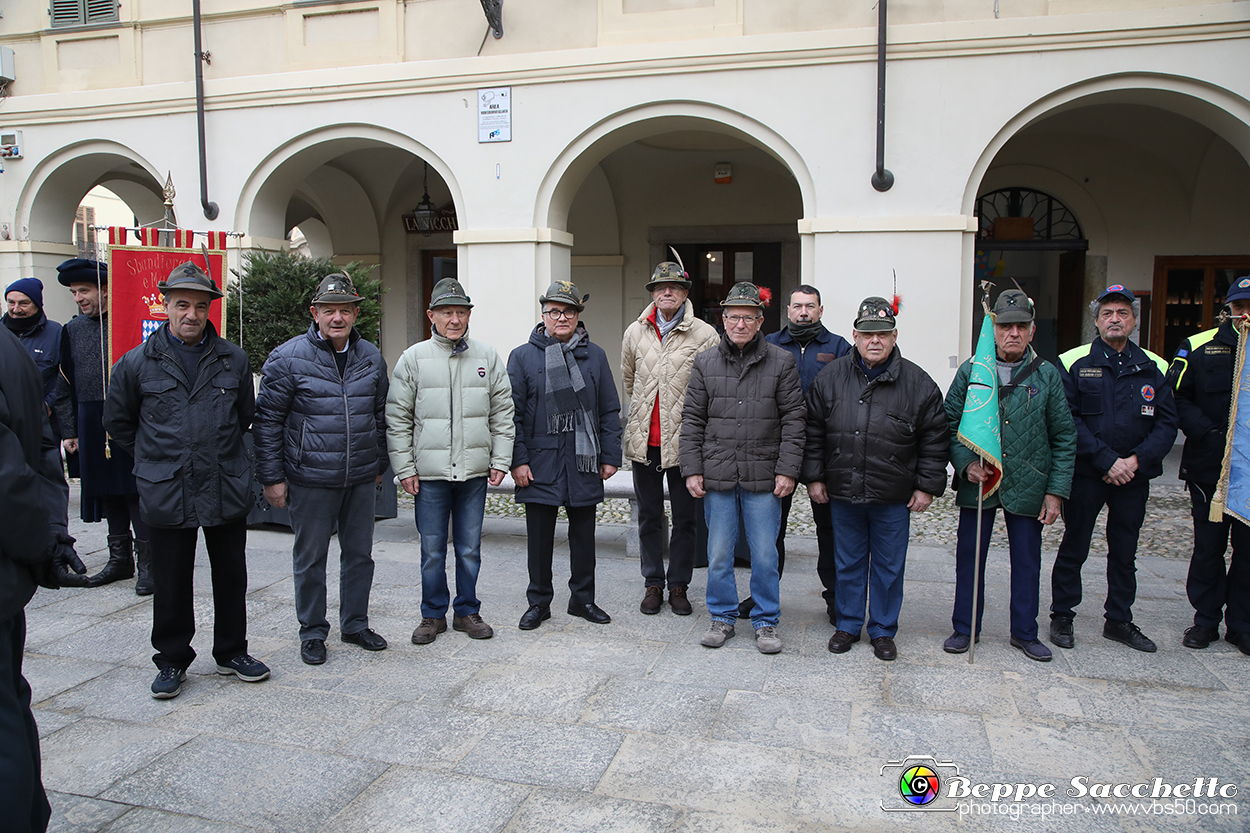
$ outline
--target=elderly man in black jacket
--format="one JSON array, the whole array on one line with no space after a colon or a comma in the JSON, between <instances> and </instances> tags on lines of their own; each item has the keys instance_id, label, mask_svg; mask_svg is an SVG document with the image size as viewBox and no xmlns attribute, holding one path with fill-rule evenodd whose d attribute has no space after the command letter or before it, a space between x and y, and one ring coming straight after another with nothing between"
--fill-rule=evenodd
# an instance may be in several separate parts
<instances>
[{"instance_id":1,"label":"elderly man in black jacket","mask_svg":"<svg viewBox=\"0 0 1250 833\"><path fill-rule=\"evenodd\" d=\"M707 604L712 621L700 644L717 649L733 636L739 604L733 569L739 516L743 521L751 552L750 594L756 603L750 615L760 653L778 653L783 647L777 632L780 608L777 539L780 523L782 498L793 493L802 464L805 408L795 358L780 347L766 343L759 333L764 307L757 285L738 281L722 303L725 332L719 345L696 356L687 391L680 434L679 461L690 494L703 500L709 533Z\"/></svg>"},{"instance_id":2,"label":"elderly man in black jacket","mask_svg":"<svg viewBox=\"0 0 1250 833\"><path fill-rule=\"evenodd\" d=\"M923 512L944 489L948 448L948 432L941 391L925 371L902 356L897 346L896 309L884 298L870 297L861 303L854 326L855 349L823 370L808 391L804 478L813 501L829 504L833 526L837 576L836 629L827 646L830 652L843 653L860 640L867 606L867 631L877 659L894 661L909 533L909 512Z\"/></svg>"},{"instance_id":3,"label":"elderly man in black jacket","mask_svg":"<svg viewBox=\"0 0 1250 833\"><path fill-rule=\"evenodd\" d=\"M539 299L543 320L534 328L527 343L513 350L507 363L515 411L516 434L511 472L517 487L515 499L526 507L529 584L527 594L529 606L518 624L521 630L533 630L549 617L553 591L552 569L555 527L558 507L565 506L569 524L570 577L568 613L597 624L607 624L611 617L595 604L595 510L604 497L603 481L615 474L621 462L620 402L607 358L602 348L590 342L586 327L578 322L585 300L571 281L555 281Z\"/></svg>"},{"instance_id":4,"label":"elderly man in black jacket","mask_svg":"<svg viewBox=\"0 0 1250 833\"><path fill-rule=\"evenodd\" d=\"M150 689L157 700L177 697L196 654L190 644L195 631L193 583L197 530L202 527L211 566L215 616L213 653L218 673L254 683L269 678L269 668L246 653L246 517L252 505L251 464L242 440L252 421L255 404L252 376L245 352L219 336L207 317L211 302L223 296L214 281L190 261L174 269L159 285L169 320L140 345L127 352L114 367L103 419L105 429L133 458L142 515L151 528L155 584L152 637L158 674Z\"/></svg>"},{"instance_id":5,"label":"elderly man in black jacket","mask_svg":"<svg viewBox=\"0 0 1250 833\"><path fill-rule=\"evenodd\" d=\"M327 614L326 565L330 540L336 520L340 552L340 640L374 652L387 648L387 641L368 627L368 605L374 571L372 551L377 486L388 467L384 410L389 386L388 370L377 347L362 339L354 326L361 301L349 276L337 273L325 277L315 291L310 309L314 322L306 332L274 348L264 364L253 430L258 476L267 500L276 507L288 506L294 534L293 569L297 618L300 624L301 660L314 666L326 662Z\"/></svg>"}]
</instances>

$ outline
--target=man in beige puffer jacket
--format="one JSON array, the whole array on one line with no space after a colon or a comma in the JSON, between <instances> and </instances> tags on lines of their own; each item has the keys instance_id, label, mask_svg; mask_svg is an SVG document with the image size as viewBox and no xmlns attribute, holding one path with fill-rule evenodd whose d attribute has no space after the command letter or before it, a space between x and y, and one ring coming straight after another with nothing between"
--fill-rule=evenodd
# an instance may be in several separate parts
<instances>
[{"instance_id":1,"label":"man in beige puffer jacket","mask_svg":"<svg viewBox=\"0 0 1250 833\"><path fill-rule=\"evenodd\" d=\"M625 458L631 460L638 515L641 569L646 587L640 610L646 615L660 612L664 587L668 585L670 606L677 615L688 615L692 610L685 594L693 572L701 501L689 495L678 467L678 439L686 390L695 355L718 344L721 337L713 327L697 317L688 296L691 281L678 262L660 262L646 287L653 300L625 332L622 347L622 373L628 413L622 439ZM667 476L672 510L672 531L669 544L669 565L666 575L662 553L663 487Z\"/></svg>"},{"instance_id":2,"label":"man in beige puffer jacket","mask_svg":"<svg viewBox=\"0 0 1250 833\"><path fill-rule=\"evenodd\" d=\"M415 498L416 523L421 538L422 620L411 636L413 644L429 644L447 627L445 615L450 603L454 612L452 627L475 639L490 639L494 630L480 618L476 582L480 566L481 533L487 484L499 486L511 463L515 432L511 384L504 364L493 347L466 337L472 305L459 282L448 277L435 285L427 314L432 324L432 338L407 348L395 366L386 407L387 441L390 462L404 491ZM452 522L456 567L456 598L451 602L446 573L448 520Z\"/></svg>"}]
</instances>

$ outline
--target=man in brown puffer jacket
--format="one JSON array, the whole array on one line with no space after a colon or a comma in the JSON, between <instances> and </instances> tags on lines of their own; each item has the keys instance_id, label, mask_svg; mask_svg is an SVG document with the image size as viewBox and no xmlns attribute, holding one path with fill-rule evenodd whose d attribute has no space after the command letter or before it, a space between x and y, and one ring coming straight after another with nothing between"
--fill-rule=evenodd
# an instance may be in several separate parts
<instances>
[{"instance_id":1,"label":"man in brown puffer jacket","mask_svg":"<svg viewBox=\"0 0 1250 833\"><path fill-rule=\"evenodd\" d=\"M716 648L732 637L739 604L732 565L741 515L751 549L751 595L755 602L751 617L758 649L763 653L778 653L782 646L776 631L779 617L779 579L776 540L780 524L781 498L793 492L803 458L805 408L795 358L783 349L765 342L759 333L763 316L759 288L749 282L738 282L723 303L726 332L717 348L700 354L694 361L683 410L679 449L680 464L690 494L703 499L709 531L707 605L713 622L700 644Z\"/></svg>"}]
</instances>

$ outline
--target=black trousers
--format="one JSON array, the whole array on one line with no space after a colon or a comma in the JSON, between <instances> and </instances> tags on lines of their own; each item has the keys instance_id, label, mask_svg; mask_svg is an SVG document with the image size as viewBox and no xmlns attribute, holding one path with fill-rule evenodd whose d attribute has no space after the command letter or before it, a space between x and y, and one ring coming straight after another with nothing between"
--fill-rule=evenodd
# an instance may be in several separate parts
<instances>
[{"instance_id":1,"label":"black trousers","mask_svg":"<svg viewBox=\"0 0 1250 833\"><path fill-rule=\"evenodd\" d=\"M817 572L823 587L822 596L826 602L828 611L833 614L836 585L836 567L834 553L834 538L830 503L820 504L809 500L817 532L818 548ZM784 571L785 557L785 540L786 528L794 496L793 493L782 499L781 525L777 541L779 564L779 574Z\"/></svg>"},{"instance_id":2,"label":"black trousers","mask_svg":"<svg viewBox=\"0 0 1250 833\"><path fill-rule=\"evenodd\" d=\"M555 526L559 507L533 503L525 503L526 517L528 568L530 582L526 593L529 605L549 606L553 598L553 558ZM595 602L595 506L567 507L570 562L570 604L590 604Z\"/></svg>"},{"instance_id":3,"label":"black trousers","mask_svg":"<svg viewBox=\"0 0 1250 833\"><path fill-rule=\"evenodd\" d=\"M41 763L38 732L30 707L32 690L22 674L26 623L24 610L19 610L17 614L0 622L0 807L3 813L0 828L17 833L44 833L50 817L50 807L41 779Z\"/></svg>"},{"instance_id":4,"label":"black trousers","mask_svg":"<svg viewBox=\"0 0 1250 833\"><path fill-rule=\"evenodd\" d=\"M1187 595L1195 611L1194 624L1217 629L1223 620L1229 630L1243 633L1250 632L1250 527L1226 514L1220 522L1209 522L1210 500L1216 485L1189 483L1194 529L1194 546L1186 584ZM1231 562L1226 566L1225 554L1231 536L1232 546Z\"/></svg>"},{"instance_id":5,"label":"black trousers","mask_svg":"<svg viewBox=\"0 0 1250 833\"><path fill-rule=\"evenodd\" d=\"M698 541L698 525L703 512L702 501L691 496L678 466L660 470L660 448L648 446L648 459L645 464L635 461L632 467L635 496L638 503L638 527L640 546L641 571L646 586L688 586L692 578ZM669 565L666 573L663 558L662 524L664 516L664 483L667 477L672 518L669 546Z\"/></svg>"},{"instance_id":6,"label":"black trousers","mask_svg":"<svg viewBox=\"0 0 1250 833\"><path fill-rule=\"evenodd\" d=\"M1081 569L1087 558L1097 518L1104 505L1108 508L1106 531L1108 549L1107 572L1108 591L1105 606L1105 619L1114 622L1131 622L1136 592L1135 557L1140 530L1144 521L1149 489L1149 481L1119 486L1108 484L1100 479L1077 474L1073 479L1070 496L1063 508L1065 530L1052 571L1052 617L1073 615L1082 598Z\"/></svg>"},{"instance_id":7,"label":"black trousers","mask_svg":"<svg viewBox=\"0 0 1250 833\"><path fill-rule=\"evenodd\" d=\"M152 659L159 668L174 667L186 670L197 656L190 644L195 632L193 581L198 528L175 528L151 527L152 571L156 586L153 608L152 643L157 652ZM247 652L245 599L247 590L246 549L246 517L217 526L202 527L210 563L214 605L214 628L213 657L220 665Z\"/></svg>"},{"instance_id":8,"label":"black trousers","mask_svg":"<svg viewBox=\"0 0 1250 833\"><path fill-rule=\"evenodd\" d=\"M133 536L135 540L148 541L148 527L140 515L138 495L134 494L101 496L98 499L108 524L108 535L128 535L133 527Z\"/></svg>"}]
</instances>

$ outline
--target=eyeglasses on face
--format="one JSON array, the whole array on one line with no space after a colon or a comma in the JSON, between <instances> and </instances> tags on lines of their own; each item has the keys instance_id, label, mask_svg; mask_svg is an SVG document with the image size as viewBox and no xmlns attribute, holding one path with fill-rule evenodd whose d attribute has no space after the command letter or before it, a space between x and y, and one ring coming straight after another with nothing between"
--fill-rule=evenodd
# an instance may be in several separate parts
<instances>
[{"instance_id":1,"label":"eyeglasses on face","mask_svg":"<svg viewBox=\"0 0 1250 833\"><path fill-rule=\"evenodd\" d=\"M724 317L726 322L731 325L747 324L763 317L760 315L726 315Z\"/></svg>"},{"instance_id":2,"label":"eyeglasses on face","mask_svg":"<svg viewBox=\"0 0 1250 833\"><path fill-rule=\"evenodd\" d=\"M543 310L542 315L558 320L571 320L576 318L578 314L576 310L569 309L565 310Z\"/></svg>"}]
</instances>

